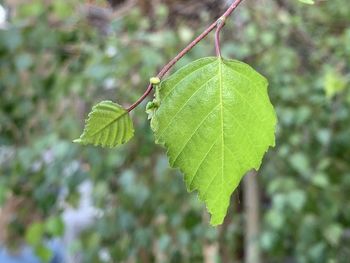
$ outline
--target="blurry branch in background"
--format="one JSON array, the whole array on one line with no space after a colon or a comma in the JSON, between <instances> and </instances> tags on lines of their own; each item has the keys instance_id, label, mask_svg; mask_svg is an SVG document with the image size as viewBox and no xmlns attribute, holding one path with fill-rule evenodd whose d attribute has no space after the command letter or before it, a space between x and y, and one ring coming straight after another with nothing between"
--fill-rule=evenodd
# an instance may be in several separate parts
<instances>
[{"instance_id":1,"label":"blurry branch in background","mask_svg":"<svg viewBox=\"0 0 350 263\"><path fill-rule=\"evenodd\" d=\"M235 1L231 0L200 0L202 1L194 0L106 0L109 4L109 6L113 8L113 18L119 18L124 17L133 8L138 8L144 16L148 18L151 24L150 28L155 29L154 25L156 25L159 14L159 10L165 9L168 10L166 26L174 27L184 21L193 26L200 26L202 22L218 18L226 9L230 5ZM100 1L96 1L90 0L89 3L101 6Z\"/></svg>"},{"instance_id":2,"label":"blurry branch in background","mask_svg":"<svg viewBox=\"0 0 350 263\"><path fill-rule=\"evenodd\" d=\"M81 12L87 19L90 24L95 27L103 34L107 35L112 32L111 31L112 12L113 11L108 8L95 5L91 4L86 4L81 6Z\"/></svg>"},{"instance_id":3,"label":"blurry branch in background","mask_svg":"<svg viewBox=\"0 0 350 263\"><path fill-rule=\"evenodd\" d=\"M118 18L124 17L131 9L136 7L137 3L137 0L127 0L129 1L124 1L125 3L121 6L113 11L113 17Z\"/></svg>"},{"instance_id":4,"label":"blurry branch in background","mask_svg":"<svg viewBox=\"0 0 350 263\"><path fill-rule=\"evenodd\" d=\"M88 4L87 4L83 6L85 10L84 14L90 14L91 18L95 17L95 19L99 19L111 21L112 19L121 18L128 14L131 10L132 9L137 7L138 1L136 0L128 0L114 1L110 0L112 1L108 1L110 5L101 5L94 2L96 1L89 1Z\"/></svg>"},{"instance_id":5,"label":"blurry branch in background","mask_svg":"<svg viewBox=\"0 0 350 263\"><path fill-rule=\"evenodd\" d=\"M260 224L259 205L260 201L257 177L257 172L253 171L246 174L243 180L244 203L245 217L245 263L260 263L261 261L259 241L260 231Z\"/></svg>"}]
</instances>

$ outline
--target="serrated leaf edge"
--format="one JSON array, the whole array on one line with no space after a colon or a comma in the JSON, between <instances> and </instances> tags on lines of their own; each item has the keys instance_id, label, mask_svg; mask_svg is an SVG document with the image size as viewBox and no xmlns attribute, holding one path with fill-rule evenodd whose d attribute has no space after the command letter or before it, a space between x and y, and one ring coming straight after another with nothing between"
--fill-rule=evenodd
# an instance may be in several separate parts
<instances>
[{"instance_id":1,"label":"serrated leaf edge","mask_svg":"<svg viewBox=\"0 0 350 263\"><path fill-rule=\"evenodd\" d=\"M79 138L72 141L73 143L77 143L85 146L87 145L100 146L104 148L110 148L110 149L118 147L120 145L122 145L129 141L134 135L134 129L132 124L131 127L131 133L130 137L123 140L122 140L120 144L116 145L115 146L111 144L105 145L101 143L94 143L84 142L82 137L86 136L87 131L90 125L92 125L88 122L90 121L97 107L102 103L112 103L124 110L125 112L112 121L104 127L91 136L93 136L120 119L126 115L128 115L128 117L130 117L128 112L120 105L119 104L109 100L105 100L98 103L93 106L91 111L89 112L88 116L85 120L83 133L81 134Z\"/></svg>"}]
</instances>

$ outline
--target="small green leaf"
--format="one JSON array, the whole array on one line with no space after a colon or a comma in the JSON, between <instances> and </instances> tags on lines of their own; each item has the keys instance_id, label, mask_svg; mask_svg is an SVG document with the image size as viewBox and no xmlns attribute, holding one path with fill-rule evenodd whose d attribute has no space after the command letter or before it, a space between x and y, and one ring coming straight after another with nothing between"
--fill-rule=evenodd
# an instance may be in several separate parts
<instances>
[{"instance_id":1,"label":"small green leaf","mask_svg":"<svg viewBox=\"0 0 350 263\"><path fill-rule=\"evenodd\" d=\"M155 93L153 101L148 102L146 108L146 113L148 114L148 118L150 121L153 117L160 104L159 93L159 86L157 85L155 85ZM159 81L158 85L160 83Z\"/></svg>"},{"instance_id":2,"label":"small green leaf","mask_svg":"<svg viewBox=\"0 0 350 263\"><path fill-rule=\"evenodd\" d=\"M324 86L327 98L330 99L345 89L347 82L345 77L344 77L338 72L334 70L329 70L331 71L328 71L325 77Z\"/></svg>"},{"instance_id":3,"label":"small green leaf","mask_svg":"<svg viewBox=\"0 0 350 263\"><path fill-rule=\"evenodd\" d=\"M85 145L92 144L96 146L109 147L115 147L128 141L133 137L134 131L132 121L127 111L119 105L110 101L103 101L94 106L87 119L84 131L80 138L73 141L76 143L80 143Z\"/></svg>"},{"instance_id":4,"label":"small green leaf","mask_svg":"<svg viewBox=\"0 0 350 263\"><path fill-rule=\"evenodd\" d=\"M36 223L31 224L27 230L26 229L25 239L28 244L34 247L34 246L38 246L42 241L42 240L44 233L44 225L41 223L36 222Z\"/></svg>"},{"instance_id":5,"label":"small green leaf","mask_svg":"<svg viewBox=\"0 0 350 263\"><path fill-rule=\"evenodd\" d=\"M46 232L54 236L59 236L63 235L65 227L63 220L59 217L50 217L45 223L45 228Z\"/></svg>"},{"instance_id":6,"label":"small green leaf","mask_svg":"<svg viewBox=\"0 0 350 263\"><path fill-rule=\"evenodd\" d=\"M185 174L184 178L189 191L198 190L200 199L205 201L208 209L212 215L211 224L216 225L222 223L227 211L231 194L235 190L244 174L249 170L259 168L263 156L270 146L275 146L275 136L276 116L267 93L267 82L265 78L255 71L248 65L238 61L213 58L200 59L186 66L161 83L159 90L160 106L156 111L151 124L157 142L166 146L169 159L172 167L178 167Z\"/></svg>"},{"instance_id":7,"label":"small green leaf","mask_svg":"<svg viewBox=\"0 0 350 263\"><path fill-rule=\"evenodd\" d=\"M323 231L326 239L331 245L337 247L341 239L343 232L342 226L340 224L334 223L335 224L331 224L324 229Z\"/></svg>"},{"instance_id":8,"label":"small green leaf","mask_svg":"<svg viewBox=\"0 0 350 263\"><path fill-rule=\"evenodd\" d=\"M39 245L35 247L35 253L43 263L50 262L53 256L53 252L50 249L43 245Z\"/></svg>"},{"instance_id":9,"label":"small green leaf","mask_svg":"<svg viewBox=\"0 0 350 263\"><path fill-rule=\"evenodd\" d=\"M299 0L299 2L306 4L313 5L315 3L314 0Z\"/></svg>"}]
</instances>

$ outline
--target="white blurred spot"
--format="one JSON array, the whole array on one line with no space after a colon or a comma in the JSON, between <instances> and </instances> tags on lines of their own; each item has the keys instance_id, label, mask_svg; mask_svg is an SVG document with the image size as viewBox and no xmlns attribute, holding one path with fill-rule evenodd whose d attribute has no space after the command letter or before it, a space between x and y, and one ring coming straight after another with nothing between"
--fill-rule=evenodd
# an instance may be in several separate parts
<instances>
[{"instance_id":1,"label":"white blurred spot","mask_svg":"<svg viewBox=\"0 0 350 263\"><path fill-rule=\"evenodd\" d=\"M0 29L5 29L7 24L6 22L7 16L7 12L5 8L1 5L0 6Z\"/></svg>"},{"instance_id":2,"label":"white blurred spot","mask_svg":"<svg viewBox=\"0 0 350 263\"><path fill-rule=\"evenodd\" d=\"M75 258L79 255L71 252L74 243L78 238L80 233L88 228L95 223L98 218L101 217L102 212L94 206L92 197L93 191L93 186L91 181L87 180L80 184L78 189L80 196L80 201L78 207L75 208L71 207L66 207L63 212L62 217L65 224L65 232L63 240L64 244L65 244L67 253L66 253L64 262L69 263L75 263L79 261Z\"/></svg>"},{"instance_id":3,"label":"white blurred spot","mask_svg":"<svg viewBox=\"0 0 350 263\"><path fill-rule=\"evenodd\" d=\"M108 250L106 249L101 249L99 252L99 257L102 262L111 262L112 260L111 256Z\"/></svg>"},{"instance_id":4,"label":"white blurred spot","mask_svg":"<svg viewBox=\"0 0 350 263\"><path fill-rule=\"evenodd\" d=\"M105 90L111 90L115 88L117 84L117 82L115 78L108 78L103 82L103 86Z\"/></svg>"},{"instance_id":5,"label":"white blurred spot","mask_svg":"<svg viewBox=\"0 0 350 263\"><path fill-rule=\"evenodd\" d=\"M105 52L106 52L106 55L111 58L112 57L116 56L118 52L118 51L115 47L111 46L108 46Z\"/></svg>"}]
</instances>

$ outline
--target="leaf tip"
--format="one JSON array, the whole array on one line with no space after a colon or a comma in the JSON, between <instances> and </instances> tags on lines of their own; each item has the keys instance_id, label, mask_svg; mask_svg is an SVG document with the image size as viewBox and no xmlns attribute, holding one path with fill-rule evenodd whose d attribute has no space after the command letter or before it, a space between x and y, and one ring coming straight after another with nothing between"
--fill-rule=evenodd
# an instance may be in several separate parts
<instances>
[{"instance_id":1,"label":"leaf tip","mask_svg":"<svg viewBox=\"0 0 350 263\"><path fill-rule=\"evenodd\" d=\"M213 214L211 215L210 224L211 226L216 227L222 224L224 220L225 214L224 216Z\"/></svg>"},{"instance_id":2,"label":"leaf tip","mask_svg":"<svg viewBox=\"0 0 350 263\"><path fill-rule=\"evenodd\" d=\"M81 138L79 138L74 140L71 142L81 144L82 142Z\"/></svg>"}]
</instances>

